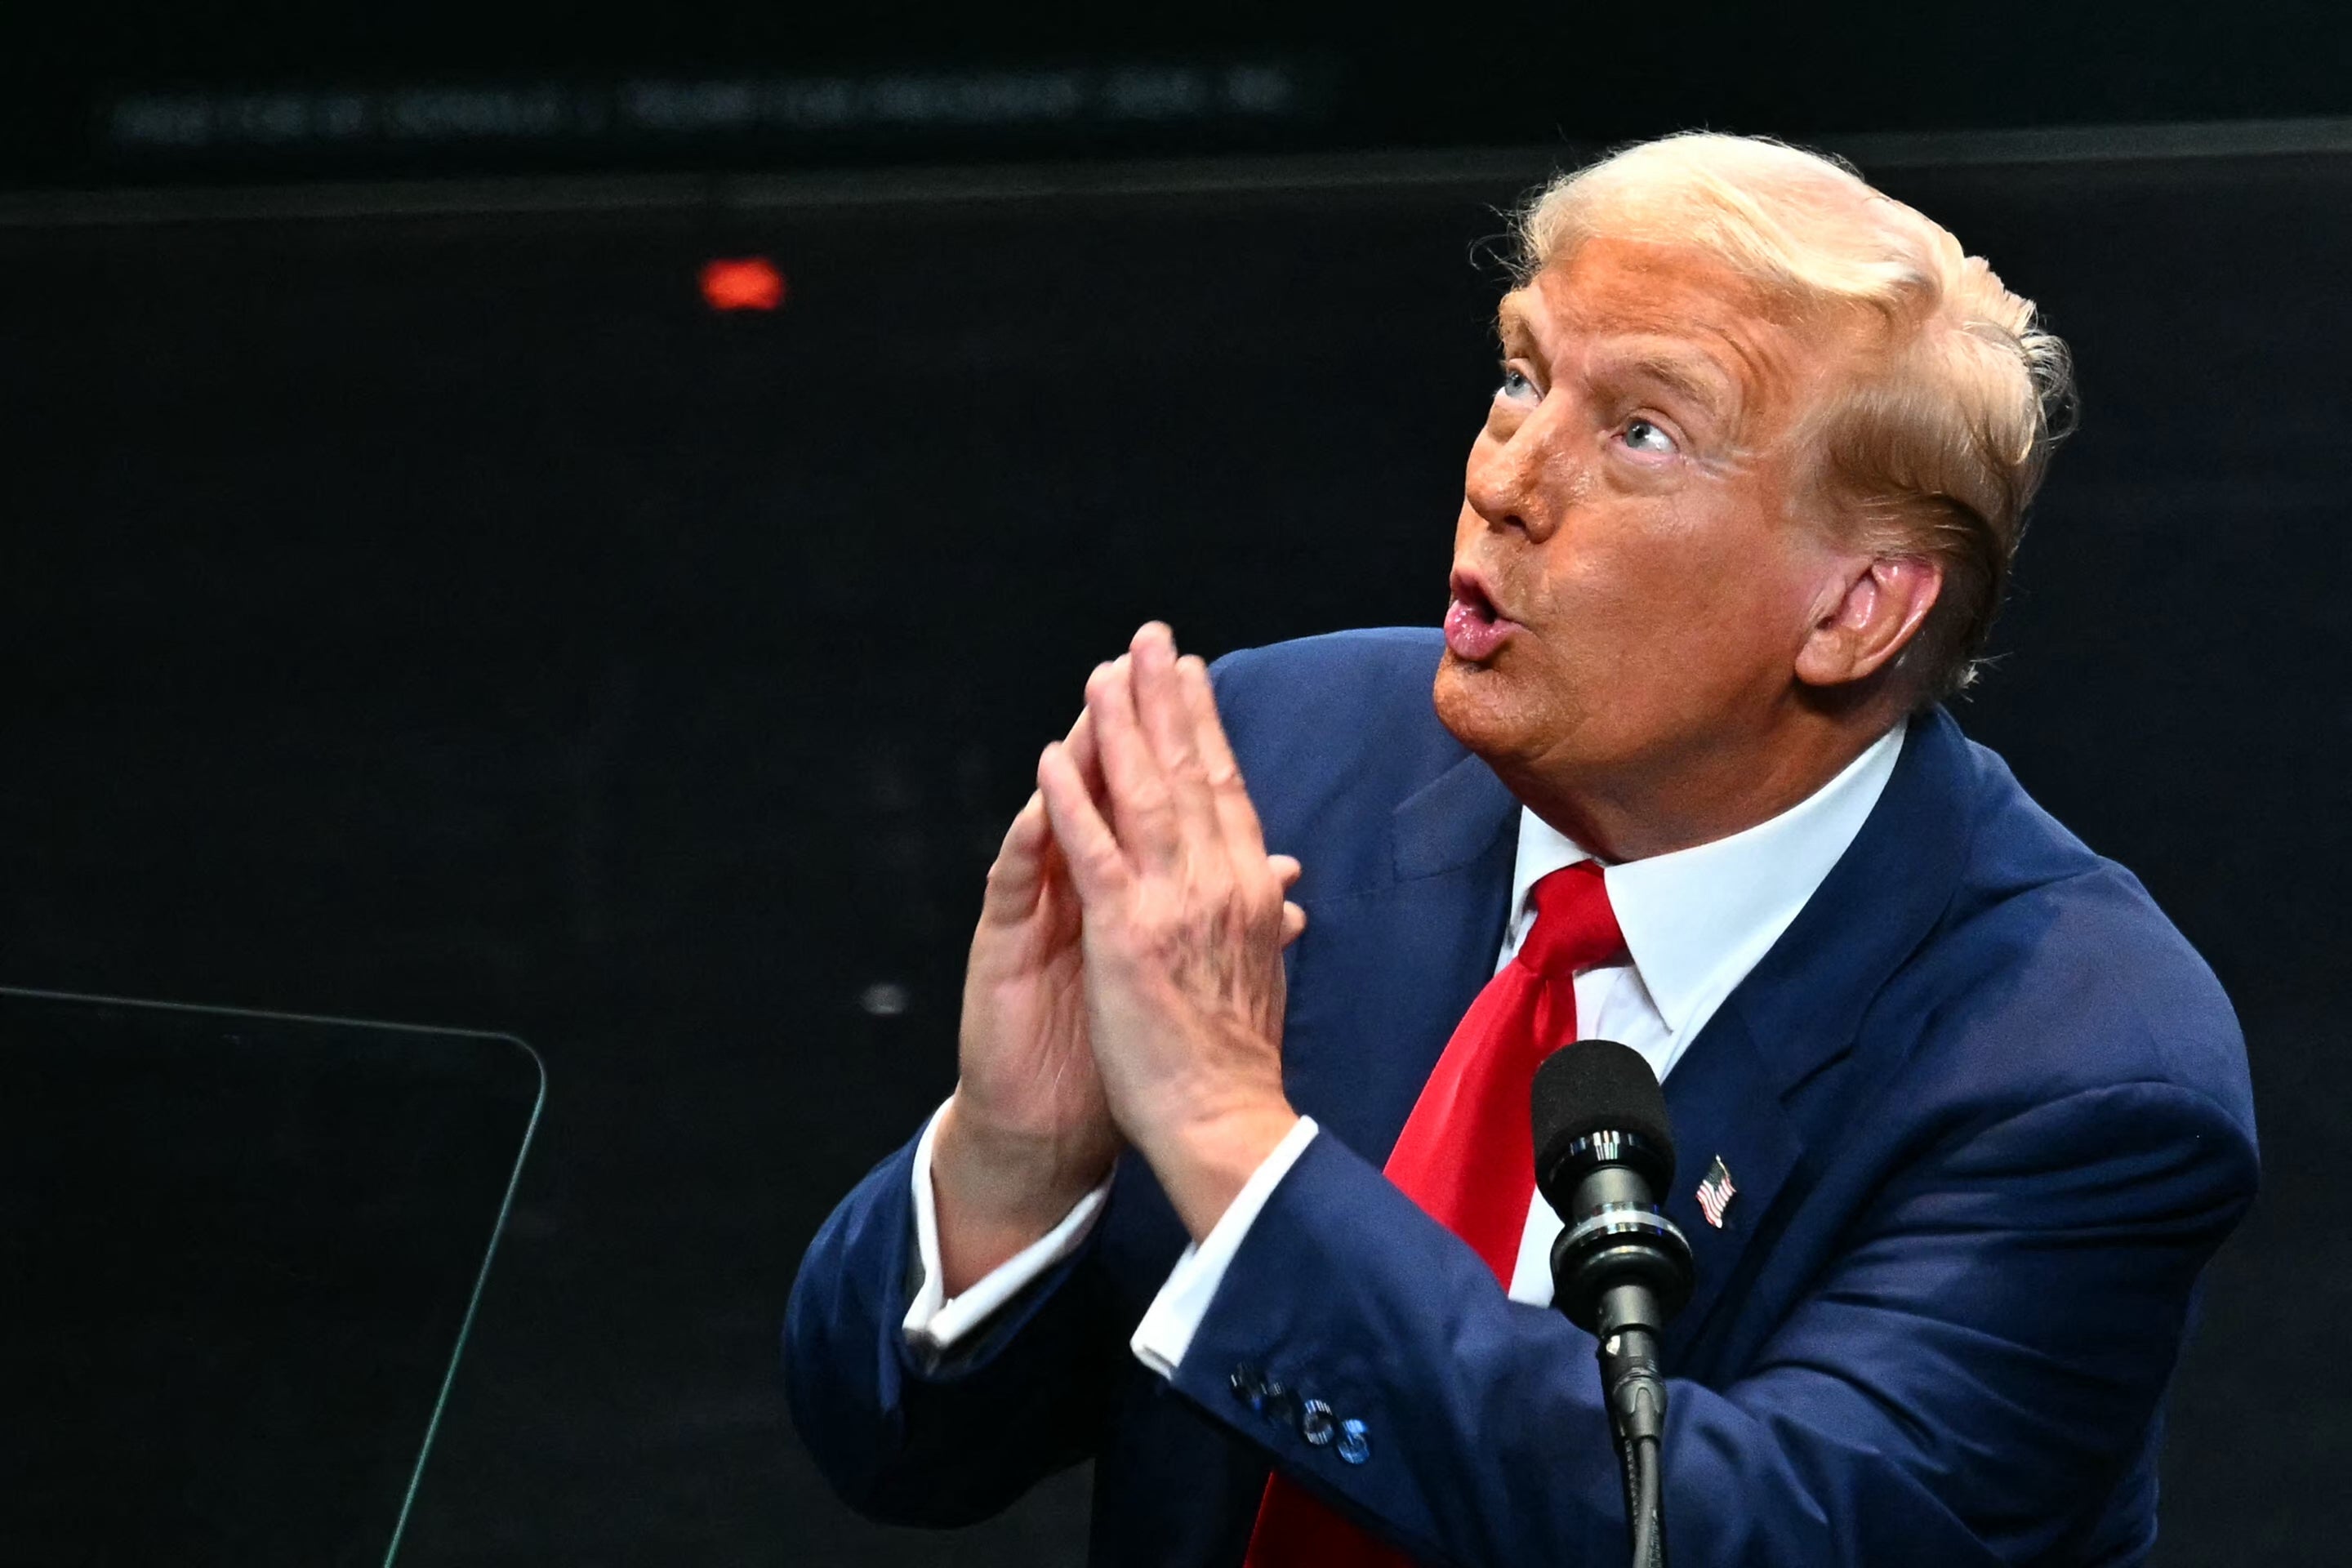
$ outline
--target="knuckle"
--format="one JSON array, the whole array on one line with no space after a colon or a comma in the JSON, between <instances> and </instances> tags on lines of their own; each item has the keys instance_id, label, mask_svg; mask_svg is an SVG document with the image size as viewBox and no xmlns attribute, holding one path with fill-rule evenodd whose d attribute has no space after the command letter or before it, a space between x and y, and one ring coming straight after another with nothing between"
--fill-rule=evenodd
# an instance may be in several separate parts
<instances>
[{"instance_id":1,"label":"knuckle","mask_svg":"<svg viewBox=\"0 0 2352 1568\"><path fill-rule=\"evenodd\" d=\"M1135 910L1118 926L1122 938L1119 945L1129 952L1162 959L1177 952L1182 945L1180 931L1169 921L1152 910Z\"/></svg>"}]
</instances>

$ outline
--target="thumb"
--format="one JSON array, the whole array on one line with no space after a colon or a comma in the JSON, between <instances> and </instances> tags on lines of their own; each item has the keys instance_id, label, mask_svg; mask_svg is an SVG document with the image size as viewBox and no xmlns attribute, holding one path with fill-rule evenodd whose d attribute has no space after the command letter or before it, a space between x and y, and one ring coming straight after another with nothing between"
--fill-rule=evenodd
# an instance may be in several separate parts
<instances>
[{"instance_id":1,"label":"thumb","mask_svg":"<svg viewBox=\"0 0 2352 1568\"><path fill-rule=\"evenodd\" d=\"M1034 791L1013 820L996 858L989 868L982 905L983 919L1017 920L1025 916L1035 907L1046 877L1046 858L1054 844L1042 795Z\"/></svg>"}]
</instances>

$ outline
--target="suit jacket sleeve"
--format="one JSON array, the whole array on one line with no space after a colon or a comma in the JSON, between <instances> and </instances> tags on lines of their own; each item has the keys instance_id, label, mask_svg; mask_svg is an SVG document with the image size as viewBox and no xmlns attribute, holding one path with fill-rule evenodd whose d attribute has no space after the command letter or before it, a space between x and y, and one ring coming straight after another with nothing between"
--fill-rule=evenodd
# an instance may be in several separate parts
<instances>
[{"instance_id":1,"label":"suit jacket sleeve","mask_svg":"<svg viewBox=\"0 0 2352 1568\"><path fill-rule=\"evenodd\" d=\"M1900 1562L1917 1568L2032 1561L2062 1548L2087 1481L2113 1483L2138 1454L2181 1340L2196 1273L2252 1194L2254 1161L2248 1134L2209 1099L2167 1082L2126 1082L2021 1108L1955 1131L1887 1182L1839 1256L1737 1382L1719 1388L1671 1382L1665 1514L1675 1560L1690 1564L1799 1568ZM1180 1390L1331 1501L1433 1563L1613 1563L1625 1551L1622 1490L1589 1338L1553 1312L1510 1302L1477 1258L1337 1139L1318 1138L1260 1213L1174 1379ZM1241 1365L1365 1423L1370 1457L1355 1465L1236 1401L1229 1384Z\"/></svg>"},{"instance_id":2,"label":"suit jacket sleeve","mask_svg":"<svg viewBox=\"0 0 2352 1568\"><path fill-rule=\"evenodd\" d=\"M1080 1461L1091 1453L1109 1382L1091 1362L1123 1351L1093 1268L1094 1236L940 1359L928 1358L909 1345L901 1326L920 1266L915 1253L911 1190L914 1141L872 1171L833 1213L803 1258L787 1310L783 1344L787 1394L795 1425L830 1483L858 1511L888 1522L939 1526L970 1523L998 1512L1043 1478Z\"/></svg>"}]
</instances>

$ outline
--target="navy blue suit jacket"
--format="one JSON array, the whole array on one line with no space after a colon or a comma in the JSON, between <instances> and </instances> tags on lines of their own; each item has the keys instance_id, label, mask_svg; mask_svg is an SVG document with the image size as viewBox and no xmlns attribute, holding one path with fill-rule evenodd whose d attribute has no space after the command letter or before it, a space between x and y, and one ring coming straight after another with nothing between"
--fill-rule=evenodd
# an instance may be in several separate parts
<instances>
[{"instance_id":1,"label":"navy blue suit jacket","mask_svg":"<svg viewBox=\"0 0 2352 1568\"><path fill-rule=\"evenodd\" d=\"M1792 925L1690 1045L1666 1086L1683 1169L1664 1206L1696 1247L1697 1292L1666 1335L1668 1530L1681 1568L2135 1563L2154 1539L2158 1404L2186 1333L2197 1274L2254 1194L2255 1136L2243 1047L2211 973L2126 870L2092 854L2028 799L2000 762L1939 712L1919 718L1864 828ZM1324 1129L1261 1211L1172 1381L1144 1370L1126 1342L1187 1239L1149 1170L1130 1154L1086 1246L940 1365L910 1352L899 1330L914 1276L909 1145L885 1161L841 1204L803 1259L785 1328L788 1389L799 1431L835 1487L878 1519L943 1525L982 1519L1060 1467L1096 1461L1091 1561L1106 1564L1237 1564L1271 1464L1433 1563L1619 1563L1625 1554L1622 1499L1589 1338L1553 1312L1510 1302L1481 1260L1386 1182L1380 1169L1450 1031L1492 972L1507 911L1519 805L1433 715L1433 632L1349 633L1235 655L1219 668L1219 700L1272 847L1300 858L1309 928L1293 952L1285 1053L1289 1098ZM1354 1465L1234 1393L1236 1369L1252 1369L1366 1425L1370 1458ZM1718 1154L1740 1188L1724 1229L1703 1222L1692 1189Z\"/></svg>"}]
</instances>

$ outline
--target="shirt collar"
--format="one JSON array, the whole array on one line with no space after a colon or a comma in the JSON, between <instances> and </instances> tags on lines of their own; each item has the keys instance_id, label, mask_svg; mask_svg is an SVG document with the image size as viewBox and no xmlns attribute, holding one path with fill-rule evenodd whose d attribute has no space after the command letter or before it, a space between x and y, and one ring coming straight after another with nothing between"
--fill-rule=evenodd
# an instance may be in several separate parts
<instances>
[{"instance_id":1,"label":"shirt collar","mask_svg":"<svg viewBox=\"0 0 2352 1568\"><path fill-rule=\"evenodd\" d=\"M1718 840L1645 859L1604 866L1604 883L1636 971L1670 1034L1680 1037L1691 1024L1703 1022L1785 931L1857 835L1893 773L1907 727L1899 723L1814 794L1773 818ZM1550 872L1594 857L1523 806L1513 879L1512 930L1519 931L1535 882Z\"/></svg>"}]
</instances>

